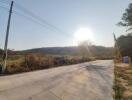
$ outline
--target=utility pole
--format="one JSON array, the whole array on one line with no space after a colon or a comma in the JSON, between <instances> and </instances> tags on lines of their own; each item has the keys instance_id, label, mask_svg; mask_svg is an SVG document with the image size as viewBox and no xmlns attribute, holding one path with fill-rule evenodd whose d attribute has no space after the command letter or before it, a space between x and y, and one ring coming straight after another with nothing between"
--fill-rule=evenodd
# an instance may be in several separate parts
<instances>
[{"instance_id":1,"label":"utility pole","mask_svg":"<svg viewBox=\"0 0 132 100\"><path fill-rule=\"evenodd\" d=\"M119 46L117 43L117 40L115 34L113 32L113 35L115 43L115 56L116 60L117 60L121 61L121 57L122 58Z\"/></svg>"},{"instance_id":2,"label":"utility pole","mask_svg":"<svg viewBox=\"0 0 132 100\"><path fill-rule=\"evenodd\" d=\"M4 73L6 68L6 63L7 57L7 53L8 39L9 35L10 25L11 18L13 5L14 1L11 1L11 6L10 7L8 20L6 33L5 44L4 48L4 52L3 57L4 65L2 69L2 73Z\"/></svg>"}]
</instances>

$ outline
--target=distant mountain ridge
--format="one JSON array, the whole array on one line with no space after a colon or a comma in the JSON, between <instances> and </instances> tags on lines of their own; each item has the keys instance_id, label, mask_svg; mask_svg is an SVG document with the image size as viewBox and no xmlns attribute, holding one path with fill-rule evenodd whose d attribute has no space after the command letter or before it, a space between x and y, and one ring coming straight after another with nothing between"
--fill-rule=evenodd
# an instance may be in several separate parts
<instances>
[{"instance_id":1,"label":"distant mountain ridge","mask_svg":"<svg viewBox=\"0 0 132 100\"><path fill-rule=\"evenodd\" d=\"M41 53L48 54L63 55L77 55L80 51L80 47L74 46L70 46L72 47L51 47L37 48L25 50L24 50L20 52L31 53ZM88 47L90 48L90 52L95 56L108 56L113 57L113 53L114 49L113 47L109 47L97 46L93 46L95 45Z\"/></svg>"},{"instance_id":2,"label":"distant mountain ridge","mask_svg":"<svg viewBox=\"0 0 132 100\"><path fill-rule=\"evenodd\" d=\"M24 52L28 52L35 53L40 52L38 53L52 54L65 55L69 54L67 55L73 54L77 52L78 52L78 47L74 46L72 47L47 47L39 48L35 48L21 51Z\"/></svg>"},{"instance_id":3,"label":"distant mountain ridge","mask_svg":"<svg viewBox=\"0 0 132 100\"><path fill-rule=\"evenodd\" d=\"M70 47L49 47L37 48L29 49L25 50L17 51L8 50L8 55L15 55L17 54L22 55L26 53L40 53L44 54L57 55L63 55L61 56L66 55L72 55L70 56L75 55L79 55L80 51L80 47L76 46L72 46ZM98 58L99 57L108 58L106 57L112 58L114 55L114 49L113 47L109 47L97 46L94 45L89 47L90 51L90 52L92 55L93 56ZM4 50L0 49L0 55L3 55L3 51Z\"/></svg>"}]
</instances>

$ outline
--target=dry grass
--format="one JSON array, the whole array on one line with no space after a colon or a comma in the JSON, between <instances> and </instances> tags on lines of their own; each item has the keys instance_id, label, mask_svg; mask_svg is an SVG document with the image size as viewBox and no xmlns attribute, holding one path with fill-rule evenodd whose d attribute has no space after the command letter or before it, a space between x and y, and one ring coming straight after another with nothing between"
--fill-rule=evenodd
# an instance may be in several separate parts
<instances>
[{"instance_id":1,"label":"dry grass","mask_svg":"<svg viewBox=\"0 0 132 100\"><path fill-rule=\"evenodd\" d=\"M132 100L132 66L131 66L124 64L116 64L115 67L115 85L114 83L115 97L114 95L115 99L116 100Z\"/></svg>"},{"instance_id":2,"label":"dry grass","mask_svg":"<svg viewBox=\"0 0 132 100\"><path fill-rule=\"evenodd\" d=\"M5 75L6 74L12 74L17 73L30 71L44 69L56 67L60 66L65 65L75 64L83 62L91 61L92 60L88 58L84 58L77 56L58 56L44 55L37 53L32 53L34 54L22 55L20 57L20 55L16 57L14 55L13 58L9 58L7 62L7 67Z\"/></svg>"}]
</instances>

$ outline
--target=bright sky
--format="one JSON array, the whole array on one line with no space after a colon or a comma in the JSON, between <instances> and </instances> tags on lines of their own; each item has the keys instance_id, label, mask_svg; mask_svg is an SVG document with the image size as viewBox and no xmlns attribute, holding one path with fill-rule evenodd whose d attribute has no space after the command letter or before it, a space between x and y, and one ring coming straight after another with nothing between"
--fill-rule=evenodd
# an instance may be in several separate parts
<instances>
[{"instance_id":1,"label":"bright sky","mask_svg":"<svg viewBox=\"0 0 132 100\"><path fill-rule=\"evenodd\" d=\"M119 28L116 24L120 21L122 14L128 6L131 0L15 0L15 2L36 14L51 24L55 26L64 31L64 33L62 32L56 31L50 28L46 28L27 19L14 13L13 12L11 23L11 27L9 41L9 48L17 50L33 48L42 47L63 46L70 46L74 45L75 39L74 40L75 33L79 30L83 28L88 28L91 32L92 30L92 43L96 45L109 46L113 46L113 37L112 33L114 32L118 36L125 33L124 28L120 27ZM5 35L7 21L8 15L8 11L0 7L0 48L3 48ZM9 4L10 4L9 0L0 0L0 6L5 6L9 8ZM6 6L3 2L2 4L1 1L6 1L7 5ZM13 10L17 10L15 3Z\"/></svg>"}]
</instances>

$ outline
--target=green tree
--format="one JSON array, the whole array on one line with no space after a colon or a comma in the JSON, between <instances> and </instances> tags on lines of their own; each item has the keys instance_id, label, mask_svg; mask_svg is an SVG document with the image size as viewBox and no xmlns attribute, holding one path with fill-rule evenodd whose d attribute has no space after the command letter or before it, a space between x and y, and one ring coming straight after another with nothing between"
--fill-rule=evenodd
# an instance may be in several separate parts
<instances>
[{"instance_id":1,"label":"green tree","mask_svg":"<svg viewBox=\"0 0 132 100\"><path fill-rule=\"evenodd\" d=\"M131 30L132 28L132 3L130 3L128 7L123 14L122 19L122 21L118 23L118 25L126 27L128 27L127 31L128 30Z\"/></svg>"},{"instance_id":2,"label":"green tree","mask_svg":"<svg viewBox=\"0 0 132 100\"><path fill-rule=\"evenodd\" d=\"M121 36L117 39L117 43L119 46L120 51L122 56L130 56L132 59L132 35L130 34L126 35L127 36L123 35Z\"/></svg>"},{"instance_id":3,"label":"green tree","mask_svg":"<svg viewBox=\"0 0 132 100\"><path fill-rule=\"evenodd\" d=\"M130 56L132 59L132 33L131 32L126 35L122 35L117 39L117 43L119 47L121 55L124 56ZM130 30L132 30L132 3L130 3L128 7L123 14L122 19L122 21L117 24L121 26L127 27L127 31Z\"/></svg>"}]
</instances>

